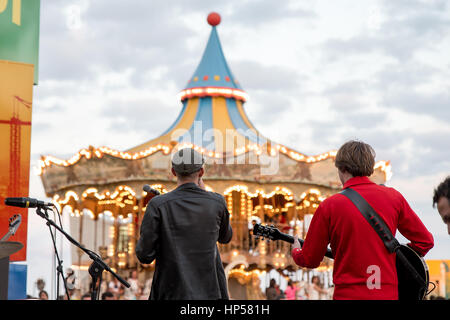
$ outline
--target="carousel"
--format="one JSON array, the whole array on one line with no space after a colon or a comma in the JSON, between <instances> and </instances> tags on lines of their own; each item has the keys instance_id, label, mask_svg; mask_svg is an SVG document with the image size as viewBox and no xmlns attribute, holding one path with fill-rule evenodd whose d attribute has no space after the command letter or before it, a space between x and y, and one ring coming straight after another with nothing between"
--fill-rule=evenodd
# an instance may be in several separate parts
<instances>
[{"instance_id":1,"label":"carousel","mask_svg":"<svg viewBox=\"0 0 450 320\"><path fill-rule=\"evenodd\" d=\"M81 150L68 160L43 155L39 163L39 173L47 195L58 205L63 216L70 220L70 234L84 246L98 252L113 268L126 275L130 270L138 270L140 280L151 278L154 266L140 264L135 255L135 246L146 205L153 196L143 191L143 186L147 184L163 193L176 188L176 181L170 171L172 153L183 147L191 147L204 154L206 159L204 180L208 190L222 194L226 199L234 233L232 241L228 244L219 246L223 263L229 279L230 295L241 299L262 299L260 288L265 287L271 270L277 270L280 275L309 280L310 270L299 270L290 257L290 244L279 241L270 242L259 240L251 235L254 223L272 224L284 232L305 237L313 214L321 201L340 190L341 186L334 163L335 150L310 157L261 135L246 115L244 105L248 96L232 73L225 58L217 31L220 20L219 14L211 13L207 20L212 29L200 63L184 89L179 94L181 111L171 126L160 136L124 151L120 151L105 147L89 147ZM385 183L390 177L390 165L388 161L378 161L371 179L377 183ZM86 272L91 261L83 252L72 249L72 269ZM331 277L332 262L325 258L320 267L314 271L325 277ZM276 107L271 116L276 119Z\"/></svg>"}]
</instances>

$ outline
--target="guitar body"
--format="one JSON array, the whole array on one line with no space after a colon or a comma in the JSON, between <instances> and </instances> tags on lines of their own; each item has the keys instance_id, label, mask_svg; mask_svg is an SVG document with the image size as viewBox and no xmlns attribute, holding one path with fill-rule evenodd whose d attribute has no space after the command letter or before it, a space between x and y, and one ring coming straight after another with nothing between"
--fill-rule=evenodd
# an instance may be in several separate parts
<instances>
[{"instance_id":1,"label":"guitar body","mask_svg":"<svg viewBox=\"0 0 450 320\"><path fill-rule=\"evenodd\" d=\"M411 265L418 273L422 277L424 281L422 284L419 284L413 277L409 271L397 256L396 263L397 272L398 280L398 288L399 300L423 300L427 292L428 285L429 281L429 273L428 268L423 258L418 255L413 249L405 245L401 245L398 250L400 250L407 259Z\"/></svg>"}]
</instances>

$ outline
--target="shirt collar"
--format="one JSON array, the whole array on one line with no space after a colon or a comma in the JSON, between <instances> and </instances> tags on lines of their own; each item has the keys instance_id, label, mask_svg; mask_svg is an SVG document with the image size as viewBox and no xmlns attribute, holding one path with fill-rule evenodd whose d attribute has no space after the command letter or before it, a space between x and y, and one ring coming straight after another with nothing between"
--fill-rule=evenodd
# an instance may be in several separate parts
<instances>
[{"instance_id":1,"label":"shirt collar","mask_svg":"<svg viewBox=\"0 0 450 320\"><path fill-rule=\"evenodd\" d=\"M357 176L352 178L351 178L344 184L343 189L345 189L355 185L366 184L371 184L375 183L373 182L366 176Z\"/></svg>"},{"instance_id":2,"label":"shirt collar","mask_svg":"<svg viewBox=\"0 0 450 320\"><path fill-rule=\"evenodd\" d=\"M192 182L188 182L190 183L185 183L177 187L176 189L194 188L199 188L197 184Z\"/></svg>"}]
</instances>

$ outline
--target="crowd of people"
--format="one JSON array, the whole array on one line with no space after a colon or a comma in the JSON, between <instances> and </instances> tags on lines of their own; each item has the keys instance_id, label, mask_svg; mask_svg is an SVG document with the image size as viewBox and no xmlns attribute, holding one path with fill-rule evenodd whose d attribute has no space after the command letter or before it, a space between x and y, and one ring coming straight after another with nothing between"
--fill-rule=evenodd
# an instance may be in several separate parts
<instances>
[{"instance_id":1,"label":"crowd of people","mask_svg":"<svg viewBox=\"0 0 450 320\"><path fill-rule=\"evenodd\" d=\"M109 281L103 281L101 284L98 300L147 300L150 293L152 279L148 280L143 284L138 281L137 273L134 269L125 280L131 285L127 288L115 278ZM71 276L67 276L66 280L68 297L63 288L63 292L59 295L58 300L84 300L91 300L92 294L92 290L82 290L80 283L71 282ZM40 289L38 296L38 300L48 300L49 298L47 291ZM69 270L67 274L71 274Z\"/></svg>"},{"instance_id":2,"label":"crowd of people","mask_svg":"<svg viewBox=\"0 0 450 320\"><path fill-rule=\"evenodd\" d=\"M327 300L331 299L333 292L333 287L326 288L322 285L318 276L313 276L310 283L303 281L297 281L289 280L285 291L281 290L275 279L270 279L270 284L265 293L267 300ZM132 271L126 281L130 284L130 288L126 288L115 278L110 281L106 281L102 282L99 298L101 300L147 300L151 289L151 278L144 285L138 282L137 271ZM81 289L69 286L68 292L71 300L91 300L91 292L82 292ZM48 300L50 295L44 290L40 290L38 297L39 300ZM60 295L59 300L68 300L67 295Z\"/></svg>"},{"instance_id":3,"label":"crowd of people","mask_svg":"<svg viewBox=\"0 0 450 320\"><path fill-rule=\"evenodd\" d=\"M269 286L266 290L266 296L267 300L328 300L332 299L333 291L333 287L328 288L324 288L323 284L321 284L319 276L313 276L310 283L303 281L294 281L289 278L287 286L285 290L281 290L275 279L271 279Z\"/></svg>"}]
</instances>

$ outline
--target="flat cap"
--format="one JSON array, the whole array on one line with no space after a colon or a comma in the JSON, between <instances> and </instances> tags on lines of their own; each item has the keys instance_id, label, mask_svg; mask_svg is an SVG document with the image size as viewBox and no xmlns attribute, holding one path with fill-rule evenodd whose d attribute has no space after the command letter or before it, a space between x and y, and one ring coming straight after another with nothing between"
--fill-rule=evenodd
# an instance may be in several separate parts
<instances>
[{"instance_id":1,"label":"flat cap","mask_svg":"<svg viewBox=\"0 0 450 320\"><path fill-rule=\"evenodd\" d=\"M200 170L204 164L205 160L201 153L198 152L191 148L184 148L179 150L173 155L172 160L172 167L176 173L180 174L185 175L191 174Z\"/></svg>"}]
</instances>

